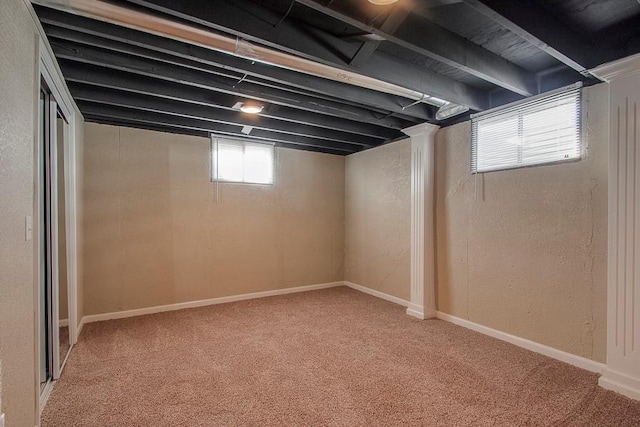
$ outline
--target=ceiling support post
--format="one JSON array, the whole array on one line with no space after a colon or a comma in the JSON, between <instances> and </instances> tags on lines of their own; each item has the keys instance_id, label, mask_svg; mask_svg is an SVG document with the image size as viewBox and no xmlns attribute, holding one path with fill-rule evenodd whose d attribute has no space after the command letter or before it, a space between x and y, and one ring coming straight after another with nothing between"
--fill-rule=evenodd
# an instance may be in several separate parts
<instances>
[{"instance_id":1,"label":"ceiling support post","mask_svg":"<svg viewBox=\"0 0 640 427\"><path fill-rule=\"evenodd\" d=\"M610 99L610 130L608 196L608 240L607 317L607 348L606 367L598 382L600 386L635 399L640 399L640 271L638 267L640 263L640 125L640 54L596 68L593 73L609 81Z\"/></svg>"},{"instance_id":2,"label":"ceiling support post","mask_svg":"<svg viewBox=\"0 0 640 427\"><path fill-rule=\"evenodd\" d=\"M407 310L407 314L420 319L432 318L436 316L435 282L435 199L434 182L435 178L434 149L435 135L440 126L425 123L402 130L411 138L411 283L410 302Z\"/></svg>"}]
</instances>

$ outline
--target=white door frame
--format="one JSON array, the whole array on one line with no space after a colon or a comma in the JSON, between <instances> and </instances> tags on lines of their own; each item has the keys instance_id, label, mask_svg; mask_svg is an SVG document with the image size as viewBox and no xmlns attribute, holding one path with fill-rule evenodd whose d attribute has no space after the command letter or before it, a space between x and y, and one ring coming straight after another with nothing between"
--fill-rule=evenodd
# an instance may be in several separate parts
<instances>
[{"instance_id":1,"label":"white door frame","mask_svg":"<svg viewBox=\"0 0 640 427\"><path fill-rule=\"evenodd\" d=\"M67 97L62 82L57 76L54 63L48 52L41 52L40 72L57 102L57 106L68 123L64 130L65 198L66 204L65 209L67 260L67 264L69 295L69 325L72 345L77 342L77 328L78 324L77 295L78 264L77 259L78 250L77 233L78 228L77 213L77 183L75 131L76 119L75 113L71 99Z\"/></svg>"},{"instance_id":2,"label":"white door frame","mask_svg":"<svg viewBox=\"0 0 640 427\"><path fill-rule=\"evenodd\" d=\"M78 303L77 294L78 272L78 249L77 232L78 228L77 203L76 141L75 136L76 117L72 99L67 94L64 84L57 71L54 60L48 49L40 48L38 94L44 80L52 99L49 105L50 114L48 120L51 134L56 137L57 114L59 110L67 124L64 129L63 156L64 160L66 247L68 299L70 345L73 346L78 340ZM58 214L57 195L57 173L55 162L52 162L51 218L53 226L51 231L52 263L52 295L53 305L52 309L53 365L52 375L54 380L60 377L62 369L59 352L59 301L57 251L58 235L57 218ZM39 249L40 241L39 225L41 220L40 192L39 185L34 185L34 225L38 224L34 246ZM35 267L36 265L35 282L36 295L39 295L40 265L40 251L36 250ZM40 335L40 325L39 318L41 311L39 298L36 298L36 338ZM44 407L50 388L48 384L40 400L40 411ZM36 339L36 368L38 373L40 361L39 340ZM46 160L41 158L39 148L35 149L35 166ZM53 159L57 158L57 144L51 144L50 155ZM39 166L36 166L35 183L42 179ZM44 48L42 40L40 46Z\"/></svg>"}]
</instances>

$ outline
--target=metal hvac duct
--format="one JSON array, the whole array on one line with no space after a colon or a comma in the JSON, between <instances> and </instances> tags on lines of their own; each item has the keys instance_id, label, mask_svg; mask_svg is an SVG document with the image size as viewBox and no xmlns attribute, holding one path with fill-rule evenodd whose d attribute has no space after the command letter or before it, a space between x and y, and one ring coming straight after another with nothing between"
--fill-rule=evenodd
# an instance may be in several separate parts
<instances>
[{"instance_id":1,"label":"metal hvac duct","mask_svg":"<svg viewBox=\"0 0 640 427\"><path fill-rule=\"evenodd\" d=\"M399 96L440 107L437 119L442 119L468 111L468 107L448 102L420 92L346 70L336 68L275 50L250 43L242 39L225 36L160 17L97 0L33 0L33 3L149 33L196 45L243 58L364 88Z\"/></svg>"}]
</instances>

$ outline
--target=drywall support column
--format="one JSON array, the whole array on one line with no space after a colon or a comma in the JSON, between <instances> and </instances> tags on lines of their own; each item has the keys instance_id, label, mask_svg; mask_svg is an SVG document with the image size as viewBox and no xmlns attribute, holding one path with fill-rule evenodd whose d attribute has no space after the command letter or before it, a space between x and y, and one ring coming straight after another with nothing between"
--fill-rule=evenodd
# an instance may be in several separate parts
<instances>
[{"instance_id":1,"label":"drywall support column","mask_svg":"<svg viewBox=\"0 0 640 427\"><path fill-rule=\"evenodd\" d=\"M435 204L434 181L435 177L434 162L434 139L439 126L426 123L407 128L402 131L411 138L411 284L410 301L406 314L422 319L432 318L436 315L435 292L435 223L434 218Z\"/></svg>"},{"instance_id":2,"label":"drywall support column","mask_svg":"<svg viewBox=\"0 0 640 427\"><path fill-rule=\"evenodd\" d=\"M610 139L608 189L608 234L607 337L607 360L605 369L598 383L603 387L636 399L640 399L640 54L599 67L594 72L608 81L610 92Z\"/></svg>"}]
</instances>

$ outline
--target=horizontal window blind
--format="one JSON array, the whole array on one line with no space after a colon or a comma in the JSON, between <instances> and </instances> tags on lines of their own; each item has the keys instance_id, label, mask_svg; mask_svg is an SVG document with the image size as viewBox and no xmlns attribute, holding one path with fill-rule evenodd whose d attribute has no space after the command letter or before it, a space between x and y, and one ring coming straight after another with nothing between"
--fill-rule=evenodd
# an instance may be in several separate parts
<instances>
[{"instance_id":1,"label":"horizontal window blind","mask_svg":"<svg viewBox=\"0 0 640 427\"><path fill-rule=\"evenodd\" d=\"M472 119L471 167L473 173L484 172L579 159L582 153L581 142L581 85L575 85L552 93L536 97L531 100L511 105L501 109L475 115Z\"/></svg>"},{"instance_id":2,"label":"horizontal window blind","mask_svg":"<svg viewBox=\"0 0 640 427\"><path fill-rule=\"evenodd\" d=\"M211 153L210 157L211 163L211 181L235 182L261 184L272 184L274 176L274 146L270 144L254 143L246 141L222 138L212 136L211 143Z\"/></svg>"}]
</instances>

